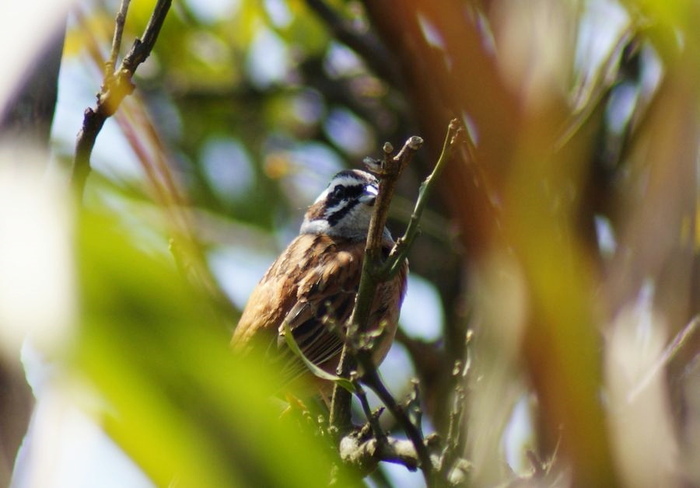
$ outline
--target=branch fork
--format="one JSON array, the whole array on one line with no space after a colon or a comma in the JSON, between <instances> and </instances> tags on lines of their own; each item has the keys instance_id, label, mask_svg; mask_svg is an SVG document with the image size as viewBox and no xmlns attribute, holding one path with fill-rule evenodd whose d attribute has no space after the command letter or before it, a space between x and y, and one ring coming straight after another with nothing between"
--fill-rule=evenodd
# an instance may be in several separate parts
<instances>
[{"instance_id":1,"label":"branch fork","mask_svg":"<svg viewBox=\"0 0 700 488\"><path fill-rule=\"evenodd\" d=\"M372 303L378 284L391 278L401 267L412 244L419 232L419 221L435 182L450 157L452 149L458 142L463 131L457 120L451 120L441 154L433 171L420 186L418 198L409 224L403 236L398 239L386 260L382 259L381 246L390 203L399 177L423 142L420 137L414 136L409 138L398 153L393 155L394 149L390 143L384 143L382 160L365 159L366 167L380 177L379 190L373 217L370 223L361 278L354 309L348 323L347 339L341 357L330 411L330 427L339 440L341 459L364 469L380 460L399 462L410 469L420 468L428 487L436 486L437 475L444 475L444 456L431 455L420 427L422 413L418 401L417 383L411 397L405 405L400 404L385 386L367 348L358 345L363 344ZM386 436L379 428L375 417L369 410L360 381L374 391L407 435L408 439L400 441ZM351 391L357 395L362 405L374 436L364 441L368 432L354 430L350 417ZM350 389L343 385L342 378L351 378L355 388ZM358 369L361 373L358 379Z\"/></svg>"},{"instance_id":2,"label":"branch fork","mask_svg":"<svg viewBox=\"0 0 700 488\"><path fill-rule=\"evenodd\" d=\"M133 92L135 88L132 79L138 66L146 60L152 51L173 0L158 0L141 39L136 39L127 55L123 59L118 69L114 71L121 44L123 29L130 0L122 0L119 11L115 20L115 29L109 59L105 62L104 77L100 92L97 96L96 108L85 109L82 127L77 136L76 145L76 151L71 178L76 194L81 198L84 191L85 184L91 170L90 158L98 135L107 119L115 113L124 99Z\"/></svg>"}]
</instances>

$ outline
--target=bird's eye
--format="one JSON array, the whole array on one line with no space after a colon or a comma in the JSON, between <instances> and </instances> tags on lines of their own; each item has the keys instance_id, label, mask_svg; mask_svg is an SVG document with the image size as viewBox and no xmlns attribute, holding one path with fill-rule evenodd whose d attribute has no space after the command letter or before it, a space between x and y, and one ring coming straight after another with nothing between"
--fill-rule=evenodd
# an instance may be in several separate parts
<instances>
[{"instance_id":1,"label":"bird's eye","mask_svg":"<svg viewBox=\"0 0 700 488\"><path fill-rule=\"evenodd\" d=\"M339 186L334 189L333 193L335 198L339 199L343 199L346 198L347 194L347 187L343 186Z\"/></svg>"}]
</instances>

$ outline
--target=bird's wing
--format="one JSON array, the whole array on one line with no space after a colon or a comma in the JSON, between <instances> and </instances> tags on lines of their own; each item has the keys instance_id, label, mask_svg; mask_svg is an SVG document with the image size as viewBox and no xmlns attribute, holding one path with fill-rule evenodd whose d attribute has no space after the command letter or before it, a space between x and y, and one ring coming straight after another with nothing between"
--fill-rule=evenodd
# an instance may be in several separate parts
<instances>
[{"instance_id":1,"label":"bird's wing","mask_svg":"<svg viewBox=\"0 0 700 488\"><path fill-rule=\"evenodd\" d=\"M299 282L296 302L279 326L278 346L286 347L284 335L285 323L289 326L295 341L306 358L318 366L322 366L340 354L343 344L343 329L353 309L360 276L362 254L350 251L338 251L324 254L318 265ZM288 361L285 367L285 375L292 377L301 373L305 367L298 361Z\"/></svg>"}]
</instances>

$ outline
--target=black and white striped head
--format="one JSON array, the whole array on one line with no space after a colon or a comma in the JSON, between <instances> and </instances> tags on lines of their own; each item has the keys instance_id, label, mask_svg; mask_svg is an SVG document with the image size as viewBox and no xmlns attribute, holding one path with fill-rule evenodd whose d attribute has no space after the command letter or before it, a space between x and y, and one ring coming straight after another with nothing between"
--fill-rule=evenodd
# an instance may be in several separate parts
<instances>
[{"instance_id":1,"label":"black and white striped head","mask_svg":"<svg viewBox=\"0 0 700 488\"><path fill-rule=\"evenodd\" d=\"M359 170L346 170L340 172L333 177L328 186L308 209L300 230L300 234L323 234L361 240L366 238L372 213L372 209L378 193L378 181L372 174Z\"/></svg>"}]
</instances>

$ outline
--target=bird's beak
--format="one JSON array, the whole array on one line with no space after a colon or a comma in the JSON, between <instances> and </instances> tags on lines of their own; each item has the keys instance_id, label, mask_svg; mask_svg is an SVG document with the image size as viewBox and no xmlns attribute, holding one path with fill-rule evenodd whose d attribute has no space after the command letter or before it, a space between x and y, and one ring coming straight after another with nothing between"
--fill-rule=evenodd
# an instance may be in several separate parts
<instances>
[{"instance_id":1,"label":"bird's beak","mask_svg":"<svg viewBox=\"0 0 700 488\"><path fill-rule=\"evenodd\" d=\"M373 206L378 194L378 188L373 185L367 185L364 192L359 198L360 202L369 206Z\"/></svg>"}]
</instances>

